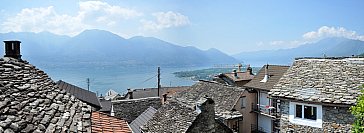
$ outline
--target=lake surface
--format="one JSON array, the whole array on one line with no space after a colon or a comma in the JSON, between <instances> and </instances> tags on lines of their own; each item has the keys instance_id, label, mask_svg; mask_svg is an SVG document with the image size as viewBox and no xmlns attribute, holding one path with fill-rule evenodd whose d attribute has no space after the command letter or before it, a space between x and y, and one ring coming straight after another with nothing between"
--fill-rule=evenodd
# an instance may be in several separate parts
<instances>
[{"instance_id":1,"label":"lake surface","mask_svg":"<svg viewBox=\"0 0 364 133\"><path fill-rule=\"evenodd\" d=\"M87 89L87 83L86 79L89 78L90 80L90 90L96 93L104 95L109 89L113 89L119 93L125 93L128 88L151 88L149 87L157 88L157 67L155 66L152 67L148 66L124 66L120 64L111 62L80 62L74 63L54 62L50 62L28 61L32 64L44 71L56 82L60 80L73 84L82 88ZM179 78L174 75L173 72L184 71L189 71L207 68L209 67L161 67L161 86L189 86L195 83L193 80L185 78Z\"/></svg>"}]
</instances>

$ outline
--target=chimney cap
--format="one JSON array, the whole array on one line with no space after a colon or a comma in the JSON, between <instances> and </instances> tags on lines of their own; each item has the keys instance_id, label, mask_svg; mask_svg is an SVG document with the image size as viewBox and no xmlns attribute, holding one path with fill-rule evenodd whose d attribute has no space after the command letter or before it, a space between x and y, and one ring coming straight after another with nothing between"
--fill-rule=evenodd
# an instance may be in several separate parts
<instances>
[{"instance_id":1,"label":"chimney cap","mask_svg":"<svg viewBox=\"0 0 364 133\"><path fill-rule=\"evenodd\" d=\"M4 43L11 42L17 42L21 43L21 41L17 40L5 40L3 41Z\"/></svg>"}]
</instances>

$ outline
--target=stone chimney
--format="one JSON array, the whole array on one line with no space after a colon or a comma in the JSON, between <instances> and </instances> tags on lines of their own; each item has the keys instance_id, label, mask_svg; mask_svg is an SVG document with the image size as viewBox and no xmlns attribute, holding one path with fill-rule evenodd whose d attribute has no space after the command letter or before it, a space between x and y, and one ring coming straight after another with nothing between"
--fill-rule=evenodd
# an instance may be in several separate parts
<instances>
[{"instance_id":1,"label":"stone chimney","mask_svg":"<svg viewBox=\"0 0 364 133\"><path fill-rule=\"evenodd\" d=\"M267 82L269 78L268 67L270 66L268 65L269 64L265 65L265 75L264 78L259 82Z\"/></svg>"},{"instance_id":2,"label":"stone chimney","mask_svg":"<svg viewBox=\"0 0 364 133\"><path fill-rule=\"evenodd\" d=\"M252 68L251 69L250 64L248 64L247 67L246 73L249 75L253 75Z\"/></svg>"},{"instance_id":3,"label":"stone chimney","mask_svg":"<svg viewBox=\"0 0 364 133\"><path fill-rule=\"evenodd\" d=\"M20 50L20 44L21 42L16 40L13 40L9 41L4 41L5 45L5 53L4 57L9 57L17 59L21 59Z\"/></svg>"},{"instance_id":4,"label":"stone chimney","mask_svg":"<svg viewBox=\"0 0 364 133\"><path fill-rule=\"evenodd\" d=\"M241 72L242 64L240 62L238 65L238 72Z\"/></svg>"},{"instance_id":5,"label":"stone chimney","mask_svg":"<svg viewBox=\"0 0 364 133\"><path fill-rule=\"evenodd\" d=\"M234 68L233 73L235 78L239 78L236 70Z\"/></svg>"},{"instance_id":6,"label":"stone chimney","mask_svg":"<svg viewBox=\"0 0 364 133\"><path fill-rule=\"evenodd\" d=\"M133 99L133 90L129 89L126 90L128 90L127 94L129 95L129 99Z\"/></svg>"},{"instance_id":7,"label":"stone chimney","mask_svg":"<svg viewBox=\"0 0 364 133\"><path fill-rule=\"evenodd\" d=\"M215 132L215 104L214 100L208 97L207 97L200 99L197 103L196 112L201 116L199 120L202 125L201 124L202 129L199 130L202 132Z\"/></svg>"}]
</instances>

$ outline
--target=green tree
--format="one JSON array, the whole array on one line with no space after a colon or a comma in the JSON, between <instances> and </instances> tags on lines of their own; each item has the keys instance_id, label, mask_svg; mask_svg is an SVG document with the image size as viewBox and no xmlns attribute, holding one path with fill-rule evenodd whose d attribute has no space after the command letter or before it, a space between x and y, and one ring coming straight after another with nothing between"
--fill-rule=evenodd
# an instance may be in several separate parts
<instances>
[{"instance_id":1,"label":"green tree","mask_svg":"<svg viewBox=\"0 0 364 133\"><path fill-rule=\"evenodd\" d=\"M351 112L355 117L355 123L354 121L352 132L355 133L364 133L364 91L363 87L364 89L364 83L363 85L359 87L362 89L361 92L362 93L357 99L356 105L352 106L351 108Z\"/></svg>"}]
</instances>

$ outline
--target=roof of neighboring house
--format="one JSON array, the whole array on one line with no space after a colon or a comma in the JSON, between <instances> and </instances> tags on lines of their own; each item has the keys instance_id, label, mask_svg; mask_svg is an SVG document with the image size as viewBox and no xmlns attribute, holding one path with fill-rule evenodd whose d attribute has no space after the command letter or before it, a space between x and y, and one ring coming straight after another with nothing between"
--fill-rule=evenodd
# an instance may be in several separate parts
<instances>
[{"instance_id":1,"label":"roof of neighboring house","mask_svg":"<svg viewBox=\"0 0 364 133\"><path fill-rule=\"evenodd\" d=\"M328 59L306 58L302 58L300 59L296 59L292 66L287 71L283 76L273 88L269 94L274 97L292 99L304 101L325 103L332 104L342 104L351 105L355 103L357 97L360 93L359 85L364 84L364 58L332 58Z\"/></svg>"},{"instance_id":2,"label":"roof of neighboring house","mask_svg":"<svg viewBox=\"0 0 364 133\"><path fill-rule=\"evenodd\" d=\"M117 92L111 89L106 93L106 94L104 98L107 100L112 100L119 95Z\"/></svg>"},{"instance_id":3,"label":"roof of neighboring house","mask_svg":"<svg viewBox=\"0 0 364 133\"><path fill-rule=\"evenodd\" d=\"M215 101L215 109L216 115L225 119L227 119L231 117L226 117L230 114L236 114L237 116L241 116L241 114L237 111L232 111L234 108L241 95L244 91L244 89L240 87L233 87L222 84L209 81L199 81L199 82L195 84L188 89L184 91L177 93L173 98L184 103L188 105L194 105L196 100L197 101L206 96L210 97L211 98Z\"/></svg>"},{"instance_id":4,"label":"roof of neighboring house","mask_svg":"<svg viewBox=\"0 0 364 133\"><path fill-rule=\"evenodd\" d=\"M156 109L157 109L162 106L161 99L158 97L149 97L151 98L132 99L120 100L116 100L112 101L113 108L116 117L125 119L128 123L132 122L134 120L140 115L147 109L151 106Z\"/></svg>"},{"instance_id":5,"label":"roof of neighboring house","mask_svg":"<svg viewBox=\"0 0 364 133\"><path fill-rule=\"evenodd\" d=\"M230 73L226 73L222 74L224 75L230 79L231 80L235 82L243 81L248 80L252 80L254 77L254 75L253 75L248 72L235 72L237 73L237 77L236 78L234 72Z\"/></svg>"},{"instance_id":6,"label":"roof of neighboring house","mask_svg":"<svg viewBox=\"0 0 364 133\"><path fill-rule=\"evenodd\" d=\"M60 89L64 89L67 92L73 95L80 100L89 104L94 107L101 108L101 105L99 99L96 94L96 93L89 91L79 87L63 81L61 80L60 79L57 83Z\"/></svg>"},{"instance_id":7,"label":"roof of neighboring house","mask_svg":"<svg viewBox=\"0 0 364 133\"><path fill-rule=\"evenodd\" d=\"M146 110L133 121L130 124L130 126L133 132L138 133L142 132L141 131L141 126L144 126L151 118L152 120L152 118L157 111L157 110L152 107L150 107Z\"/></svg>"},{"instance_id":8,"label":"roof of neighboring house","mask_svg":"<svg viewBox=\"0 0 364 133\"><path fill-rule=\"evenodd\" d=\"M100 103L102 107L100 110L97 111L104 112L110 112L111 111L111 107L112 105L111 101L103 99L100 99Z\"/></svg>"},{"instance_id":9,"label":"roof of neighboring house","mask_svg":"<svg viewBox=\"0 0 364 133\"><path fill-rule=\"evenodd\" d=\"M287 70L288 70L289 66L271 65L268 65L268 78L267 82L260 82L264 79L265 75L265 69L267 65L264 65L257 74L254 78L254 79L250 81L246 84L243 86L250 88L266 90L270 91L273 87L279 80Z\"/></svg>"},{"instance_id":10,"label":"roof of neighboring house","mask_svg":"<svg viewBox=\"0 0 364 133\"><path fill-rule=\"evenodd\" d=\"M152 132L150 133L157 132L181 133L186 132L195 120L197 118L198 114L195 110L189 106L184 105L186 104L179 103L176 101L171 101L167 104L162 106L154 115L152 119L148 121L146 125L142 126L142 130L146 132Z\"/></svg>"},{"instance_id":11,"label":"roof of neighboring house","mask_svg":"<svg viewBox=\"0 0 364 133\"><path fill-rule=\"evenodd\" d=\"M92 124L92 132L112 133L132 133L132 132L128 124L125 120L119 119L101 112L92 112L92 118L91 116Z\"/></svg>"},{"instance_id":12,"label":"roof of neighboring house","mask_svg":"<svg viewBox=\"0 0 364 133\"><path fill-rule=\"evenodd\" d=\"M69 93L64 90L58 88L57 86L46 73L25 61L12 58L5 57L0 59L0 132L60 132L79 131L90 132L91 128L91 106L79 100Z\"/></svg>"},{"instance_id":13,"label":"roof of neighboring house","mask_svg":"<svg viewBox=\"0 0 364 133\"><path fill-rule=\"evenodd\" d=\"M133 99L145 98L150 97L158 97L158 89L156 88L145 88L143 89L136 89L132 90ZM164 94L173 94L180 91L186 90L190 86L179 86L177 87L161 87L160 92L159 92L161 97ZM129 98L128 97L129 93L128 95L127 93L125 97Z\"/></svg>"}]
</instances>

